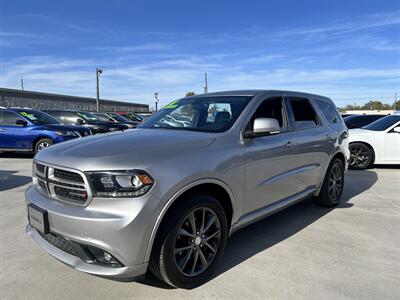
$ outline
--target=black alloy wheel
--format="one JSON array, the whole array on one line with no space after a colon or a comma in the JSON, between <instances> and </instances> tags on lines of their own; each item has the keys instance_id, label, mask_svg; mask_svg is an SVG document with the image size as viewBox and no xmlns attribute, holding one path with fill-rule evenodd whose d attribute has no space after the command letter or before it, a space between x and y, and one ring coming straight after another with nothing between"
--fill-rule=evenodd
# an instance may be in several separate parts
<instances>
[{"instance_id":1,"label":"black alloy wheel","mask_svg":"<svg viewBox=\"0 0 400 300\"><path fill-rule=\"evenodd\" d=\"M220 222L215 212L206 207L201 207L195 209L188 214L181 225L177 233L175 240L175 263L179 271L184 275L190 277L196 276L204 272L210 265L213 261L219 249L221 237L221 227Z\"/></svg>"},{"instance_id":2,"label":"black alloy wheel","mask_svg":"<svg viewBox=\"0 0 400 300\"><path fill-rule=\"evenodd\" d=\"M362 143L353 143L349 145L350 154L349 167L353 169L362 170L367 169L372 163L373 153L371 149L366 145Z\"/></svg>"}]
</instances>

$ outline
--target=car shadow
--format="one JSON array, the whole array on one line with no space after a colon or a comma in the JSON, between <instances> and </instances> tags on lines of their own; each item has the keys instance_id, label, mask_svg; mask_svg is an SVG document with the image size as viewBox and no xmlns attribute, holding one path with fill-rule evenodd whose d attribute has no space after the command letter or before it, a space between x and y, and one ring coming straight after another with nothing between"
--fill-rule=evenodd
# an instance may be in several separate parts
<instances>
[{"instance_id":1,"label":"car shadow","mask_svg":"<svg viewBox=\"0 0 400 300\"><path fill-rule=\"evenodd\" d=\"M15 188L26 184L31 182L32 178L28 176L17 175L13 175L18 172L14 171L8 171L0 170L0 192Z\"/></svg>"},{"instance_id":2,"label":"car shadow","mask_svg":"<svg viewBox=\"0 0 400 300\"><path fill-rule=\"evenodd\" d=\"M35 156L34 155L33 153L21 152L0 152L0 158L16 158L27 159L31 159Z\"/></svg>"},{"instance_id":3,"label":"car shadow","mask_svg":"<svg viewBox=\"0 0 400 300\"><path fill-rule=\"evenodd\" d=\"M315 205L312 199L308 198L282 211L249 226L233 234L228 240L227 246L220 265L217 269L216 273L213 278L215 278L257 254L292 236L316 221L330 212L334 208L326 208ZM349 170L346 175L346 181L341 202L336 209L344 209L351 208L354 204L350 202L352 198L367 190L373 186L378 178L377 174L372 170L362 171L363 172ZM150 275L141 282L144 284L160 288L172 288Z\"/></svg>"}]
</instances>

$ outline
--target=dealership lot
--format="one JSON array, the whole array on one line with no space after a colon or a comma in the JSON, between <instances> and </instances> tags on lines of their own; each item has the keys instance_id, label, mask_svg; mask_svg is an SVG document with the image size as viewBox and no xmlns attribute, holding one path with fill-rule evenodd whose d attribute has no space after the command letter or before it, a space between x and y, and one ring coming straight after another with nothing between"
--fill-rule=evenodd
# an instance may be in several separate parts
<instances>
[{"instance_id":1,"label":"dealership lot","mask_svg":"<svg viewBox=\"0 0 400 300\"><path fill-rule=\"evenodd\" d=\"M348 171L346 185L341 205L333 210L317 207L307 200L234 234L229 241L225 257L216 276L208 283L191 291L171 289L152 278L139 282L117 282L81 273L66 266L52 258L38 247L24 232L27 220L24 202L24 192L30 181L32 157L25 155L0 155L0 299L24 299L28 298L65 299L188 298L314 298L400 299L400 168L380 167L364 171Z\"/></svg>"}]
</instances>

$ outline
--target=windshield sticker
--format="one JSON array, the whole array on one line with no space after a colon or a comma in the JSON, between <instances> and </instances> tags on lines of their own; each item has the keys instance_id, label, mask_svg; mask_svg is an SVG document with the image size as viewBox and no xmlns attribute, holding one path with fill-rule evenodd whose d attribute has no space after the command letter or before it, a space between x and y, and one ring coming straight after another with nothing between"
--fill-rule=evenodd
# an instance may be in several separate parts
<instances>
[{"instance_id":1,"label":"windshield sticker","mask_svg":"<svg viewBox=\"0 0 400 300\"><path fill-rule=\"evenodd\" d=\"M176 100L172 102L163 107L162 109L172 109L178 107L179 103L178 105L179 100Z\"/></svg>"},{"instance_id":2,"label":"windshield sticker","mask_svg":"<svg viewBox=\"0 0 400 300\"><path fill-rule=\"evenodd\" d=\"M19 112L19 114L29 119L30 120L35 121L33 120L37 120L37 118L32 114L22 111L23 112Z\"/></svg>"}]
</instances>

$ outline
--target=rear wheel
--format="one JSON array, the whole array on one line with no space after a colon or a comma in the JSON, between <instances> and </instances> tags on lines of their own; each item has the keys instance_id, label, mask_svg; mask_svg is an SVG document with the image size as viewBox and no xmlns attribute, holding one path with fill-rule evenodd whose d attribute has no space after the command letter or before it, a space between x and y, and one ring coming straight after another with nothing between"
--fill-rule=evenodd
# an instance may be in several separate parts
<instances>
[{"instance_id":1,"label":"rear wheel","mask_svg":"<svg viewBox=\"0 0 400 300\"><path fill-rule=\"evenodd\" d=\"M35 150L34 148L35 153L37 153L42 150L52 145L53 143L53 141L51 139L45 138L40 140L35 144Z\"/></svg>"},{"instance_id":2,"label":"rear wheel","mask_svg":"<svg viewBox=\"0 0 400 300\"><path fill-rule=\"evenodd\" d=\"M343 192L344 182L344 163L339 159L337 158L333 160L328 168L320 193L315 199L316 203L319 205L329 207L334 207L338 205L340 201L341 196Z\"/></svg>"},{"instance_id":3,"label":"rear wheel","mask_svg":"<svg viewBox=\"0 0 400 300\"><path fill-rule=\"evenodd\" d=\"M224 210L215 198L209 195L197 194L192 196L179 207L170 214L166 216L167 220L159 227L161 231L158 235L154 245L150 262L150 269L158 278L175 287L190 289L205 283L212 275L221 257L225 247L227 239L228 229L227 219Z\"/></svg>"},{"instance_id":4,"label":"rear wheel","mask_svg":"<svg viewBox=\"0 0 400 300\"><path fill-rule=\"evenodd\" d=\"M349 145L350 155L349 167L353 169L362 170L366 169L366 168L370 167L373 161L373 150L368 146L362 143L353 143Z\"/></svg>"}]
</instances>

